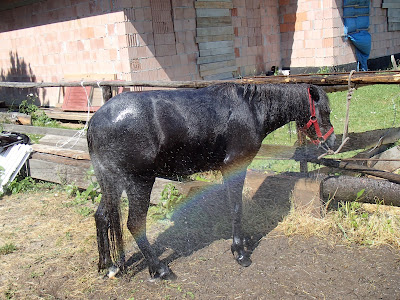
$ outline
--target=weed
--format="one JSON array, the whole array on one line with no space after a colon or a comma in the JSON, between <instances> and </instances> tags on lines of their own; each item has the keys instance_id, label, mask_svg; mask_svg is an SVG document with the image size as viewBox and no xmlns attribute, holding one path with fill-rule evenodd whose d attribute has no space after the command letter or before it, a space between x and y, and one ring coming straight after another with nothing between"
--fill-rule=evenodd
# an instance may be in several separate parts
<instances>
[{"instance_id":1,"label":"weed","mask_svg":"<svg viewBox=\"0 0 400 300\"><path fill-rule=\"evenodd\" d=\"M84 217L86 217L90 216L94 213L94 209L86 206L85 206L81 208L78 208L77 210L78 214L79 214Z\"/></svg>"},{"instance_id":2,"label":"weed","mask_svg":"<svg viewBox=\"0 0 400 300\"><path fill-rule=\"evenodd\" d=\"M4 245L5 246L0 247L0 255L5 255L10 254L16 251L17 250L18 250L17 246L12 243L8 243Z\"/></svg>"},{"instance_id":3,"label":"weed","mask_svg":"<svg viewBox=\"0 0 400 300\"><path fill-rule=\"evenodd\" d=\"M35 181L32 177L29 176L22 178L18 176L8 185L7 190L7 192L9 192L12 194L16 194L22 192L24 193L27 192L35 190L37 187Z\"/></svg>"},{"instance_id":4,"label":"weed","mask_svg":"<svg viewBox=\"0 0 400 300\"><path fill-rule=\"evenodd\" d=\"M5 299L13 299L15 295L16 291L13 287L10 286L4 293L5 297Z\"/></svg>"},{"instance_id":5,"label":"weed","mask_svg":"<svg viewBox=\"0 0 400 300\"><path fill-rule=\"evenodd\" d=\"M156 220L169 219L171 218L174 210L183 200L183 195L179 191L173 184L170 183L166 185L161 193L161 197L160 201L157 205L150 207L149 212L150 216Z\"/></svg>"}]
</instances>

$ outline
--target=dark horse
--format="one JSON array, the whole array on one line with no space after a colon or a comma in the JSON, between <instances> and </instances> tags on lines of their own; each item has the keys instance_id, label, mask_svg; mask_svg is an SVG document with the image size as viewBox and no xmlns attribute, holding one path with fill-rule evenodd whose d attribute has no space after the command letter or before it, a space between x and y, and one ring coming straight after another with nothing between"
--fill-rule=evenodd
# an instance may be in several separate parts
<instances>
[{"instance_id":1,"label":"dark horse","mask_svg":"<svg viewBox=\"0 0 400 300\"><path fill-rule=\"evenodd\" d=\"M150 274L153 278L167 278L171 272L167 265L163 264L155 254L146 237L146 219L152 187L156 177L176 177L209 170L220 170L224 178L224 184L232 211L233 242L231 249L238 263L244 266L250 265L251 261L248 253L245 249L241 223L242 213L242 191L247 168L258 151L264 138L273 131L291 121L295 121L312 140L332 146L335 138L330 120L330 110L327 96L321 88L311 85L278 85L268 84L262 85L226 83L199 89L164 91L152 91L140 93L127 92L117 95L100 108L90 120L87 135L89 150L95 173L103 194L101 202L95 215L99 256L99 269L118 270L125 265L119 204L122 191L126 191L129 201L129 213L127 225L148 263ZM227 181L227 175L234 171L239 175Z\"/></svg>"}]
</instances>

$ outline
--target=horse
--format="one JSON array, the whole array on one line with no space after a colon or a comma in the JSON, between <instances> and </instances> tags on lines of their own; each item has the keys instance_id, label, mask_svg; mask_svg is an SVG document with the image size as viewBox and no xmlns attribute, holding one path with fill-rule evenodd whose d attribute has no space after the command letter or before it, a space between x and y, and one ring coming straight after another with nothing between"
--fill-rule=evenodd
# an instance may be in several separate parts
<instances>
[{"instance_id":1,"label":"horse","mask_svg":"<svg viewBox=\"0 0 400 300\"><path fill-rule=\"evenodd\" d=\"M120 206L121 193L125 190L129 201L127 226L147 262L151 278L167 279L173 273L168 266L159 260L146 237L146 218L150 202L150 194L156 177L173 178L211 170L219 170L222 174L224 188L232 214L232 241L231 250L236 260L241 266L246 267L253 263L245 246L245 240L242 230L242 192L247 168L258 151L264 138L270 133L289 122L294 121L316 145L332 146L336 140L331 122L328 97L321 87L304 84L246 84L222 83L198 89L160 90L141 92L129 92L118 94L103 105L93 116L88 124L87 137L89 151L94 171L102 192L102 198L95 215L99 261L98 265L99 271L106 269L110 278L124 267L125 259L123 243ZM231 172L236 172L234 178L226 179Z\"/></svg>"}]
</instances>

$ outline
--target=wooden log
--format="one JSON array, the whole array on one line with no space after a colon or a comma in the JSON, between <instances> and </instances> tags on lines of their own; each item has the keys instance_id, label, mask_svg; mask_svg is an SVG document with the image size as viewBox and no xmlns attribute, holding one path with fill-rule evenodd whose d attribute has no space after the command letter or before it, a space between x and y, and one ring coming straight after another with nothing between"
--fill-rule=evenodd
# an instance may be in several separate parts
<instances>
[{"instance_id":1,"label":"wooden log","mask_svg":"<svg viewBox=\"0 0 400 300\"><path fill-rule=\"evenodd\" d=\"M27 88L65 87L70 86L98 86L125 87L132 86L153 87L176 88L198 88L225 82L230 82L240 84L245 84L252 83L256 84L275 83L305 83L325 86L336 85L347 85L348 81L349 73L339 73L337 74L319 74L279 76L269 76L227 80L215 80L175 81L90 81L78 82L79 81L66 82L0 82L0 87ZM373 72L369 71L367 72L355 72L351 78L351 83L356 84L400 84L400 71ZM221 35L220 31L221 29L229 31L227 34L233 34L233 27L222 27L215 30L208 28L204 35L214 34L212 35Z\"/></svg>"},{"instance_id":2,"label":"wooden log","mask_svg":"<svg viewBox=\"0 0 400 300\"><path fill-rule=\"evenodd\" d=\"M384 180L378 180L369 178L345 176L339 176L337 177L328 177L323 180L321 186L323 199L326 200L330 199L334 197L336 201L353 201L357 199L357 195L361 190L365 190L361 197L358 201L375 204L377 201L382 201L387 205L391 205L400 206L400 185Z\"/></svg>"},{"instance_id":3,"label":"wooden log","mask_svg":"<svg viewBox=\"0 0 400 300\"><path fill-rule=\"evenodd\" d=\"M308 161L314 163L324 165L330 167L347 170L361 173L377 177L386 179L394 183L400 184L400 175L388 172L381 170L371 168L367 166L360 165L353 163L331 159L321 158L323 159L308 159Z\"/></svg>"}]
</instances>

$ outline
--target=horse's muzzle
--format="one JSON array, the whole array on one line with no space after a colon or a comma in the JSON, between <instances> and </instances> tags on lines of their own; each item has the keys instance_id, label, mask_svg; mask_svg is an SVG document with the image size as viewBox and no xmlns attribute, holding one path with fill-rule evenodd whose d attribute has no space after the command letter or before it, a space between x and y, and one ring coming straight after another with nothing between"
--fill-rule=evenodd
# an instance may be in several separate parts
<instances>
[{"instance_id":1,"label":"horse's muzzle","mask_svg":"<svg viewBox=\"0 0 400 300\"><path fill-rule=\"evenodd\" d=\"M334 147L336 139L336 137L334 133L333 133L322 143L324 144L331 149Z\"/></svg>"}]
</instances>

